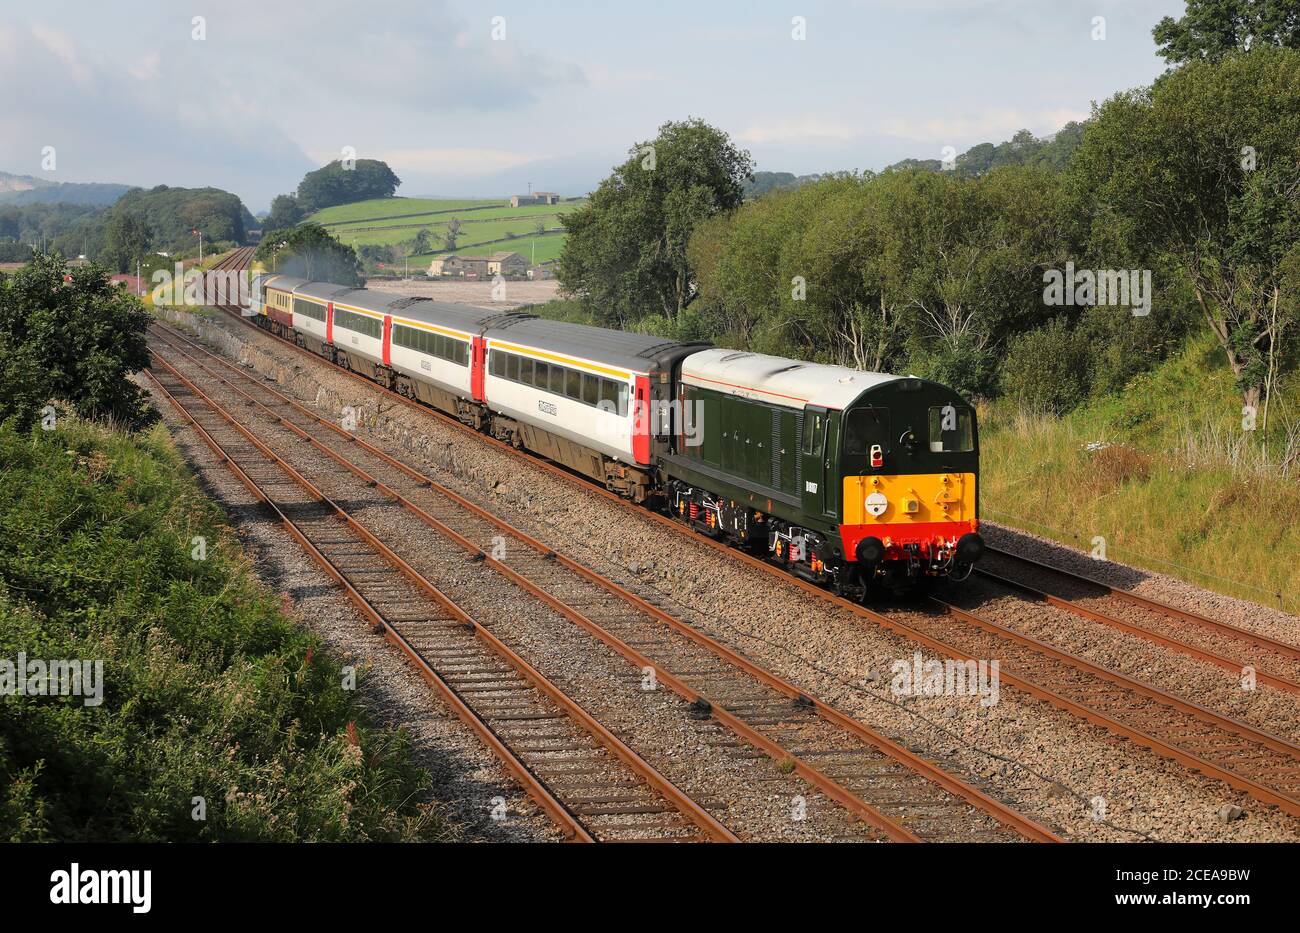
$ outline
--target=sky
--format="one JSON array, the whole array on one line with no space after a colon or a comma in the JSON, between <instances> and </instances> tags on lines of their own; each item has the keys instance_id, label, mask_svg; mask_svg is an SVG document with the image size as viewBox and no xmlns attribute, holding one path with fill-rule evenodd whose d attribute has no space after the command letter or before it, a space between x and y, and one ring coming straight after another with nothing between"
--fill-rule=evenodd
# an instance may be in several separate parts
<instances>
[{"instance_id":1,"label":"sky","mask_svg":"<svg viewBox=\"0 0 1300 933\"><path fill-rule=\"evenodd\" d=\"M805 173L877 169L903 158L942 158L947 145L960 152L979 142L1001 142L1023 127L1043 136L1088 115L1093 102L1149 82L1164 70L1149 33L1161 16L1182 14L1179 0L592 0L297 0L82 0L0 1L0 170L64 181L218 187L235 192L257 213L277 194L292 191L305 172L349 153L387 161L402 180L400 195L501 196L533 189L585 194L665 121L699 117L721 128L753 156L759 170ZM1104 17L1104 39L1094 38L1096 17Z\"/></svg>"}]
</instances>

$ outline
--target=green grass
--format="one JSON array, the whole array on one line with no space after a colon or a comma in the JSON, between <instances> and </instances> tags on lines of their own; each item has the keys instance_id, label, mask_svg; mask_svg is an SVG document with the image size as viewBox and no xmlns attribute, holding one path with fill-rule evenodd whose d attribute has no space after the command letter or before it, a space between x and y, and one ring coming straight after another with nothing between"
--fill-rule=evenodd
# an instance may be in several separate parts
<instances>
[{"instance_id":1,"label":"green grass","mask_svg":"<svg viewBox=\"0 0 1300 933\"><path fill-rule=\"evenodd\" d=\"M448 210L460 210L464 208L498 205L508 203L508 198L492 199L437 199L394 197L355 202L326 208L311 215L306 220L325 225L363 220L401 214L410 214Z\"/></svg>"},{"instance_id":2,"label":"green grass","mask_svg":"<svg viewBox=\"0 0 1300 933\"><path fill-rule=\"evenodd\" d=\"M0 431L0 658L103 660L103 705L86 707L81 697L7 696L0 700L0 838L16 841L340 841L433 839L446 835L437 816L422 803L429 775L411 764L406 733L371 729L335 658L310 634L283 613L278 595L259 581L220 509L203 494L161 426L136 437L64 418L57 430L20 434L6 424ZM206 539L206 554L195 560L195 538ZM193 818L202 797L206 819Z\"/></svg>"},{"instance_id":3,"label":"green grass","mask_svg":"<svg viewBox=\"0 0 1300 933\"><path fill-rule=\"evenodd\" d=\"M512 208L504 199L487 201L387 198L334 207L315 213L308 220L329 225L328 229L343 243L357 247L365 245L391 246L408 244L421 228L429 228L433 249L410 257L411 264L424 263L445 252L442 247L448 223L454 218L462 223L456 252L471 255L484 255L499 251L516 251L530 261L547 262L557 259L562 251L565 237L562 231L538 236L535 231L539 219L550 230L559 230L561 216L583 205L583 201L568 201L555 205L540 205Z\"/></svg>"},{"instance_id":4,"label":"green grass","mask_svg":"<svg viewBox=\"0 0 1300 933\"><path fill-rule=\"evenodd\" d=\"M1281 384L1270 405L1269 433L1265 437L1261 413L1255 432L1242 431L1242 402L1219 349L1210 338L1196 338L1182 352L1117 395L1095 401L1061 418L1024 413L1005 400L984 409L981 433L981 513L989 519L1044 534L1091 552L1094 536L1105 537L1107 558L1165 573L1217 591L1300 612L1300 472L1300 378Z\"/></svg>"}]
</instances>

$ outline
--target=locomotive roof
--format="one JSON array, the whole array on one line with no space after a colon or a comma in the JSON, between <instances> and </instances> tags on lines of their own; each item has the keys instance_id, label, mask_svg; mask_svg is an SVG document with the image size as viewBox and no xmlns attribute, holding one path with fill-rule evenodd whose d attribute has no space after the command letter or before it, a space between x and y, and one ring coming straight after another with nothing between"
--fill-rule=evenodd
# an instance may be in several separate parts
<instances>
[{"instance_id":1,"label":"locomotive roof","mask_svg":"<svg viewBox=\"0 0 1300 933\"><path fill-rule=\"evenodd\" d=\"M528 316L496 323L485 335L490 338L519 344L532 348L558 353L639 372L661 369L699 344L690 344L659 337Z\"/></svg>"},{"instance_id":2,"label":"locomotive roof","mask_svg":"<svg viewBox=\"0 0 1300 933\"><path fill-rule=\"evenodd\" d=\"M806 404L843 410L867 389L902 377L853 369L846 367L800 361L742 351L712 348L686 356L681 367L684 381L728 394L765 401L774 404L801 408Z\"/></svg>"},{"instance_id":3,"label":"locomotive roof","mask_svg":"<svg viewBox=\"0 0 1300 933\"><path fill-rule=\"evenodd\" d=\"M264 287L271 287L287 291L293 291L302 286L308 284L308 280L302 278L286 276L281 274L270 273L265 275L263 282Z\"/></svg>"}]
</instances>

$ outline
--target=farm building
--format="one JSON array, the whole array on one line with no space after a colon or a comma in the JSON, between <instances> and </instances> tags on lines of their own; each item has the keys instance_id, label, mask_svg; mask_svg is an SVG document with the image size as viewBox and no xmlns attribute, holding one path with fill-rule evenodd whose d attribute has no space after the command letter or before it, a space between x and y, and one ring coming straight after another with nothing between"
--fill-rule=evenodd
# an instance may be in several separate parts
<instances>
[{"instance_id":1,"label":"farm building","mask_svg":"<svg viewBox=\"0 0 1300 933\"><path fill-rule=\"evenodd\" d=\"M450 276L470 276L483 277L488 274L488 258L480 256L462 256L454 254L436 258L432 261L428 273L429 277Z\"/></svg>"},{"instance_id":2,"label":"farm building","mask_svg":"<svg viewBox=\"0 0 1300 933\"><path fill-rule=\"evenodd\" d=\"M529 195L513 195L509 205L513 207L543 205L550 205L557 204L561 198L557 193L537 191Z\"/></svg>"},{"instance_id":3,"label":"farm building","mask_svg":"<svg viewBox=\"0 0 1300 933\"><path fill-rule=\"evenodd\" d=\"M525 275L529 264L519 253L511 251L500 251L487 256L487 274L491 276L500 275L508 277L514 275Z\"/></svg>"}]
</instances>

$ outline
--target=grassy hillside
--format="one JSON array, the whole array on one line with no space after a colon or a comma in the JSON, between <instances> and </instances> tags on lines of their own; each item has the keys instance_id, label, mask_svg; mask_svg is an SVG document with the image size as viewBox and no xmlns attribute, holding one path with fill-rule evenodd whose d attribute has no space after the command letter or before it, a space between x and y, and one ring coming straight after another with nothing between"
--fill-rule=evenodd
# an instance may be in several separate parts
<instances>
[{"instance_id":1,"label":"grassy hillside","mask_svg":"<svg viewBox=\"0 0 1300 933\"><path fill-rule=\"evenodd\" d=\"M257 580L221 511L204 496L160 425L146 436L131 436L65 420L56 431L0 429L0 658L102 660L102 705L86 705L80 696L6 696L0 704L0 837L8 841L185 841L412 840L439 837L444 829L419 801L429 776L409 763L405 733L369 730L354 693L344 689L340 666L309 633L285 616L275 593ZM207 543L201 560L194 557L197 536ZM201 797L207 813L194 818Z\"/></svg>"},{"instance_id":2,"label":"grassy hillside","mask_svg":"<svg viewBox=\"0 0 1300 933\"><path fill-rule=\"evenodd\" d=\"M517 251L527 259L542 262L557 259L563 246L564 234L560 222L560 216L581 206L582 201L568 201L555 205L510 207L505 198L489 200L448 200L393 197L366 201L329 208L311 215L307 220L322 224L343 243L354 246L395 246L410 243L421 229L428 229L432 249L411 254L411 264L427 261L444 252L443 243L448 224L454 217L460 224L460 235L456 252L471 255L481 255L503 250ZM539 221L546 227L547 233L537 234Z\"/></svg>"},{"instance_id":3,"label":"grassy hillside","mask_svg":"<svg viewBox=\"0 0 1300 933\"><path fill-rule=\"evenodd\" d=\"M1060 419L1022 413L1007 399L983 411L981 512L989 519L1044 534L1090 552L1094 536L1105 537L1108 558L1179 577L1218 591L1300 613L1300 441L1300 377L1283 384L1270 403L1268 436L1264 436L1262 411L1255 432L1242 431L1242 402L1213 339L1198 337L1162 366L1134 380L1123 393L1090 403Z\"/></svg>"},{"instance_id":4,"label":"grassy hillside","mask_svg":"<svg viewBox=\"0 0 1300 933\"><path fill-rule=\"evenodd\" d=\"M327 226L335 224L449 210L461 210L473 207L489 207L498 206L506 202L505 198L484 200L480 199L451 200L397 197L374 199L330 207L310 215L307 220Z\"/></svg>"}]
</instances>

